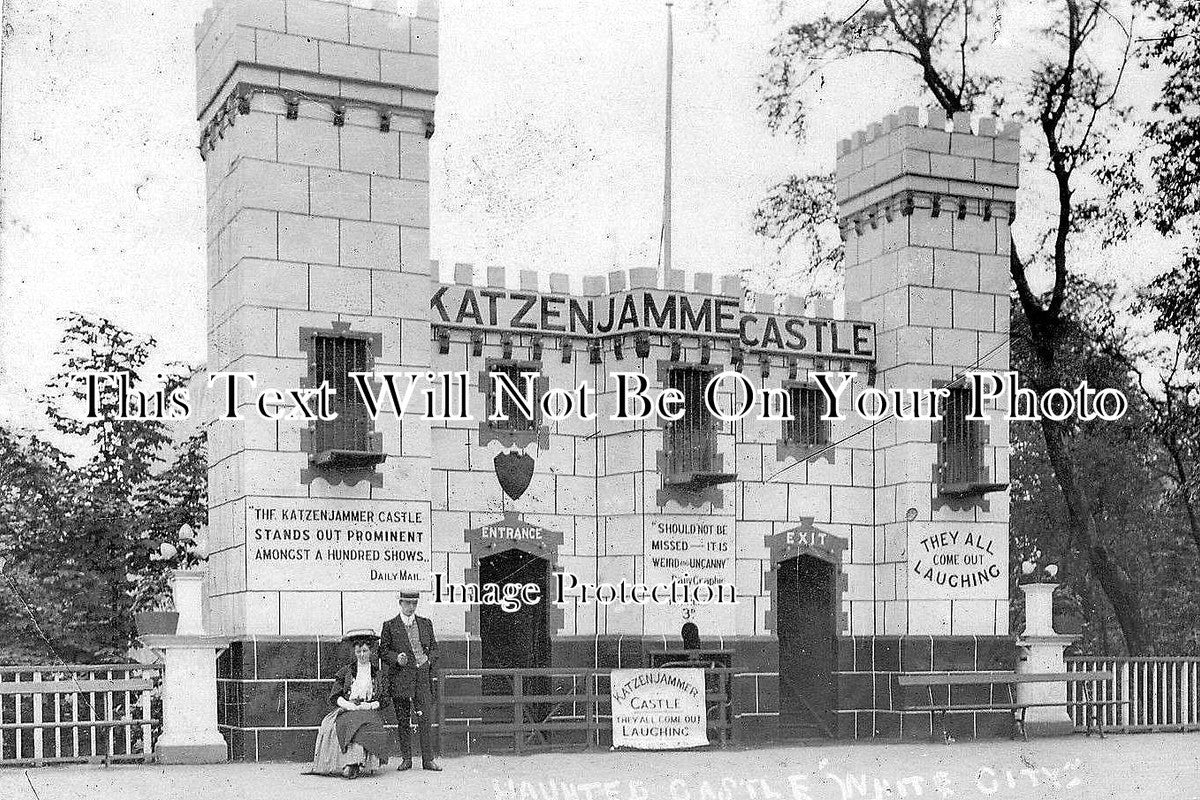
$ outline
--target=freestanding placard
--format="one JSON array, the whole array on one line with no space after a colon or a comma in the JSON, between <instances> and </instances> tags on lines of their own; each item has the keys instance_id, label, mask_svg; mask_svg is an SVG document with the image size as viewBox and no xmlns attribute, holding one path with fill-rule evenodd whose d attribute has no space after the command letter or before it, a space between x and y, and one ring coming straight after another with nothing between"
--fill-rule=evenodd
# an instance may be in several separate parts
<instances>
[{"instance_id":1,"label":"freestanding placard","mask_svg":"<svg viewBox=\"0 0 1200 800\"><path fill-rule=\"evenodd\" d=\"M614 747L627 747L639 749L681 749L708 745L705 697L705 674L703 669L651 669L613 670L611 674L611 692Z\"/></svg>"}]
</instances>

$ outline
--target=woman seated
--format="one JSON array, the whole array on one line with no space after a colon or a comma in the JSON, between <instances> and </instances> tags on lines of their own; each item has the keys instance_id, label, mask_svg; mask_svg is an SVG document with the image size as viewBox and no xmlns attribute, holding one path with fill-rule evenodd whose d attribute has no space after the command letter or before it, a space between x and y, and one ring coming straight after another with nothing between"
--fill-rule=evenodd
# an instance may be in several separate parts
<instances>
[{"instance_id":1,"label":"woman seated","mask_svg":"<svg viewBox=\"0 0 1200 800\"><path fill-rule=\"evenodd\" d=\"M391 736L384 726L381 705L388 695L385 672L374 654L378 638L371 629L360 629L347 632L342 641L352 645L354 660L342 667L336 675L329 700L335 707L322 721L319 729L311 774L339 774L352 779L372 772L387 762L393 752Z\"/></svg>"}]
</instances>

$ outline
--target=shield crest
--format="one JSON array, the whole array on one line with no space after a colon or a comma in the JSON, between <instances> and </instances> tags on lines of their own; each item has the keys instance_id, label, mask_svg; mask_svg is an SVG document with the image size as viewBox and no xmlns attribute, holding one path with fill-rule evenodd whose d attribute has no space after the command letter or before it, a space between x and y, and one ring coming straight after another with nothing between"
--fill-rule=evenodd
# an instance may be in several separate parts
<instances>
[{"instance_id":1,"label":"shield crest","mask_svg":"<svg viewBox=\"0 0 1200 800\"><path fill-rule=\"evenodd\" d=\"M494 458L494 469L499 483L504 492L513 500L519 499L526 491L531 481L534 467L534 459L521 451L499 452Z\"/></svg>"}]
</instances>

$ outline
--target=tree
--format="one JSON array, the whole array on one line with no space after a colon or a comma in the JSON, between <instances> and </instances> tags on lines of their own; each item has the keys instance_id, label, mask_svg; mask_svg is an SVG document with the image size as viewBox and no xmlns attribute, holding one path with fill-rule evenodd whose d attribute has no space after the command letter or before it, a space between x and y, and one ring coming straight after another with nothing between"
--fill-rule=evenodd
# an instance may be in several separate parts
<instances>
[{"instance_id":1,"label":"tree","mask_svg":"<svg viewBox=\"0 0 1200 800\"><path fill-rule=\"evenodd\" d=\"M152 338L140 338L106 320L72 315L63 320L66 330L59 353L65 366L49 383L43 401L53 429L84 456L73 458L35 434L0 429L0 551L18 575L7 587L5 604L17 603L19 613L5 617L3 640L41 643L58 658L122 659L133 637L132 611L163 602L167 569L196 565L198 558L190 542L175 542L176 554L168 559L160 556L160 543L174 540L181 525L200 526L205 523L204 434L202 430L179 444L172 438L167 422L155 419L115 420L117 393L112 387L101 393L95 417L87 416L87 391L82 376L90 372L126 373L136 387L156 344ZM161 376L168 392L184 383L189 372L174 366ZM40 627L37 639L23 635Z\"/></svg>"},{"instance_id":2,"label":"tree","mask_svg":"<svg viewBox=\"0 0 1200 800\"><path fill-rule=\"evenodd\" d=\"M1162 345L1148 344L1123 329L1111 309L1105 309L1096 316L1102 320L1097 338L1109 353L1120 360L1136 379L1133 389L1145 410L1145 429L1152 434L1165 454L1165 464L1160 476L1171 484L1171 500L1181 510L1196 554L1200 555L1200 376L1188 369L1186 362L1193 357L1185 348L1189 335L1165 320L1158 301L1174 302L1174 295L1162 295L1163 284L1173 282L1177 276L1173 273L1155 281L1139 303L1143 308L1148 306L1159 312L1155 322L1158 329L1174 334L1169 344Z\"/></svg>"},{"instance_id":3,"label":"tree","mask_svg":"<svg viewBox=\"0 0 1200 800\"><path fill-rule=\"evenodd\" d=\"M1200 554L1200 255L1194 246L1200 223L1200 46L1200 0L1141 0L1161 21L1161 35L1146 39L1144 56L1158 60L1169 72L1153 109L1158 115L1145 124L1144 137L1150 151L1149 167L1152 191L1141 194L1133 212L1138 222L1149 220L1161 234L1190 238L1192 244L1183 250L1179 265L1166 269L1141 293L1139 310L1153 316L1155 331L1166 335L1166 344L1131 349L1126 341L1114 345L1120 352L1131 353L1130 368L1139 375L1138 385L1154 412L1153 428L1168 453L1176 500L1184 509L1193 543ZM1130 160L1107 176L1114 192L1142 188ZM1124 227L1116 229L1114 239L1128 232Z\"/></svg>"},{"instance_id":4,"label":"tree","mask_svg":"<svg viewBox=\"0 0 1200 800\"><path fill-rule=\"evenodd\" d=\"M1187 517L1175 490L1175 466L1167 444L1155 434L1160 410L1139 385L1111 309L1116 305L1111 287L1088 281L1075 281L1068 295L1068 307L1075 309L1059 355L1066 377L1073 382L1086 380L1093 389L1116 388L1130 399L1130 409L1120 421L1073 421L1069 447L1110 559L1121 567L1144 614L1149 651L1179 655L1196 652L1198 631L1193 622L1200 610L1199 560L1189 537ZM1038 424L1016 421L1012 425L1013 565L1026 560L1060 565L1059 576L1084 620L1084 645L1092 652L1110 652L1120 625L1098 595L1085 555L1073 547L1066 505L1053 473ZM1028 334L1018 329L1014 338L1013 361L1017 369L1030 358Z\"/></svg>"},{"instance_id":5,"label":"tree","mask_svg":"<svg viewBox=\"0 0 1200 800\"><path fill-rule=\"evenodd\" d=\"M1149 218L1164 234L1174 231L1185 221L1193 226L1200 217L1200 46L1200 0L1140 0L1140 4L1158 15L1160 22L1160 35L1145 39L1144 57L1159 61L1169 71L1160 96L1152 108L1159 116L1145 124L1145 138L1154 148L1151 164L1153 190L1139 208L1142 218ZM1190 302L1190 316L1194 319L1200 300L1200 280L1196 280L1194 252L1188 260L1193 265L1189 280L1182 283L1190 289L1183 301Z\"/></svg>"},{"instance_id":6,"label":"tree","mask_svg":"<svg viewBox=\"0 0 1200 800\"><path fill-rule=\"evenodd\" d=\"M58 652L64 659L75 660L92 649L75 647L71 627L70 607L83 592L84 577L66 571L53 577L43 572L41 581L22 560L14 559L16 533L41 521L48 526L61 523L61 512L76 494L66 454L35 437L16 433L0 427L0 558L4 562L0 569L0 618L3 622L3 633L0 637L0 660L21 663L38 663L52 660Z\"/></svg>"},{"instance_id":7,"label":"tree","mask_svg":"<svg viewBox=\"0 0 1200 800\"><path fill-rule=\"evenodd\" d=\"M195 537L180 538L190 529L193 533L207 522L207 437L205 429L199 429L173 448L173 460L150 478L141 493L147 498L149 511L148 525L143 532L142 541L159 548L159 557L147 560L135 559L133 566L138 568L134 581L134 610L150 609L165 602L169 594L168 578L170 569L188 569L197 566L201 559ZM163 558L161 550L164 544L176 554ZM152 557L155 551L145 548Z\"/></svg>"},{"instance_id":8,"label":"tree","mask_svg":"<svg viewBox=\"0 0 1200 800\"><path fill-rule=\"evenodd\" d=\"M1070 310L1065 305L1072 277L1078 272L1073 244L1099 218L1107 205L1094 173L1114 128L1127 120L1129 109L1118 103L1118 93L1131 58L1133 11L1104 0L1064 0L1046 5L1047 20L1036 38L1042 48L1032 55L1034 65L1022 80L1005 80L978 67L977 60L985 45L983 4L972 0L881 0L867 3L849 19L822 18L789 26L771 48L772 65L762 78L763 105L773 129L804 135L808 93L833 64L870 55L908 64L930 97L949 114L965 111L1000 113L1030 122L1035 133L1026 157L1048 171L1051 202L1033 249L1023 254L1014 240L1010 255L1010 270L1029 341L1026 381L1039 393L1065 386L1068 369L1061 363L1071 328ZM1073 548L1077 548L1112 606L1130 653L1145 652L1149 646L1143 612L1127 572L1104 544L1101 520L1084 487L1072 445L1073 427L1046 419L1039 424L1056 485L1063 498ZM800 184L804 201L772 204L778 209L800 209L800 213L774 220L768 228L814 238L819 219L803 211L820 200L815 184ZM1049 285L1045 290L1034 290L1040 279ZM1105 48L1113 36L1119 47ZM771 204L760 213L771 216Z\"/></svg>"}]
</instances>

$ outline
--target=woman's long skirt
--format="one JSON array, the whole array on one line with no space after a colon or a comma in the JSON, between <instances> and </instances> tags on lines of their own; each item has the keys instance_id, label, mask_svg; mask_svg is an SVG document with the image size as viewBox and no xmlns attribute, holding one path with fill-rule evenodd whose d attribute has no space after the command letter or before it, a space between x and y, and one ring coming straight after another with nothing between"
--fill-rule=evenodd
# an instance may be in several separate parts
<instances>
[{"instance_id":1,"label":"woman's long skirt","mask_svg":"<svg viewBox=\"0 0 1200 800\"><path fill-rule=\"evenodd\" d=\"M353 741L343 750L338 738L338 728L337 719L340 713L346 713L339 709L334 709L324 717L320 725L314 755L314 760L310 772L316 774L341 774L344 767L352 765L360 765L361 770L369 772L380 768L381 762L377 756L367 751L360 742Z\"/></svg>"}]
</instances>

